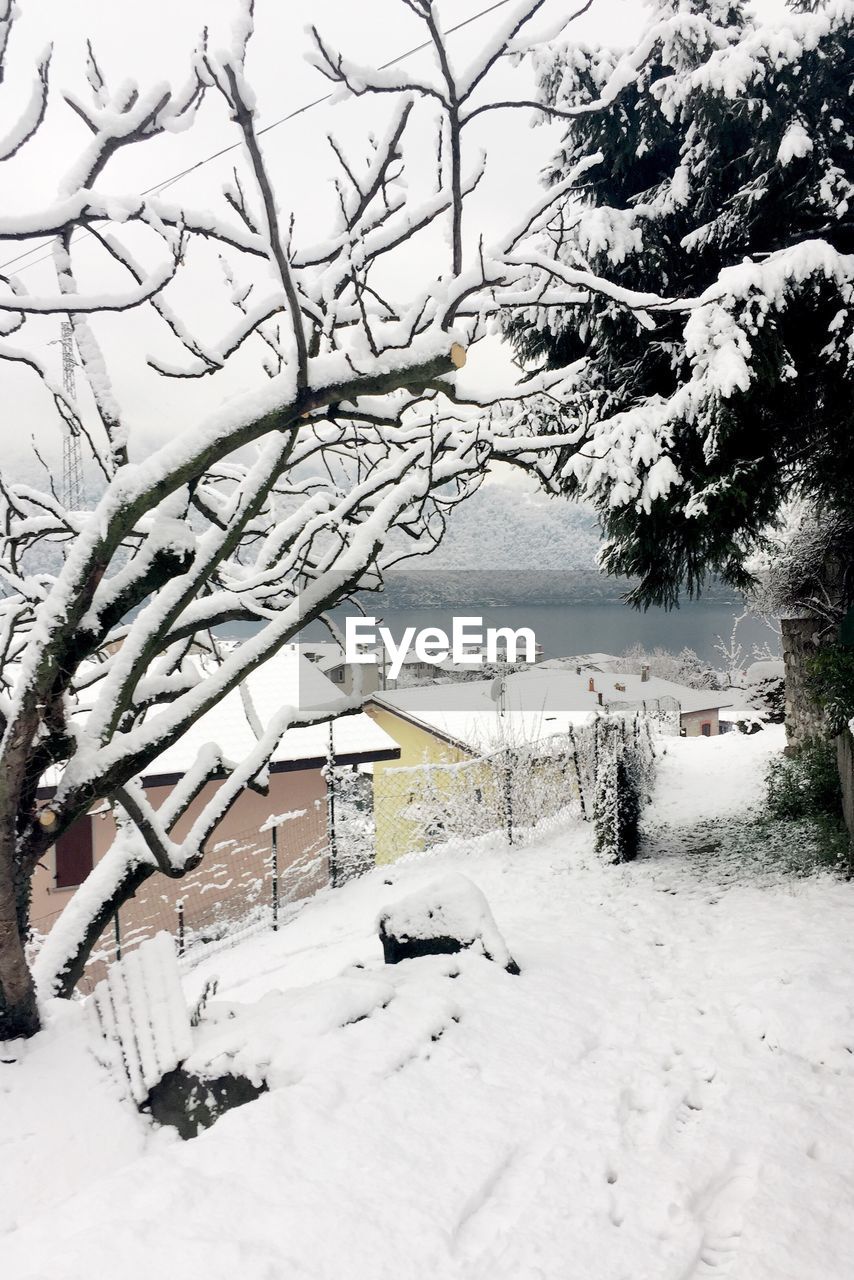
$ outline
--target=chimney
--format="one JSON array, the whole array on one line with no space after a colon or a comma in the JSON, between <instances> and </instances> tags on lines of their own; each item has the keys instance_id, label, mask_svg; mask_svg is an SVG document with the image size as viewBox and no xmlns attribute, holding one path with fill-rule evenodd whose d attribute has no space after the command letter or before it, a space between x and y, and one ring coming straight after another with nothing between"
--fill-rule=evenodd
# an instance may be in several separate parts
<instances>
[{"instance_id":1,"label":"chimney","mask_svg":"<svg viewBox=\"0 0 854 1280\"><path fill-rule=\"evenodd\" d=\"M588 689L589 692L595 692L595 686L594 679L592 676L589 678Z\"/></svg>"},{"instance_id":2,"label":"chimney","mask_svg":"<svg viewBox=\"0 0 854 1280\"><path fill-rule=\"evenodd\" d=\"M648 682L650 678L650 667L647 665L643 665L641 672L641 682Z\"/></svg>"}]
</instances>

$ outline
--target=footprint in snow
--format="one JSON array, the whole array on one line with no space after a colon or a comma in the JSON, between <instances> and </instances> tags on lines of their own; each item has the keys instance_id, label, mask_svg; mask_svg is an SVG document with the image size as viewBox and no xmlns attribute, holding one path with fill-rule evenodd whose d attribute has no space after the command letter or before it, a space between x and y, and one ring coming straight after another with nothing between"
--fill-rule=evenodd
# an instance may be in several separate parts
<instances>
[{"instance_id":1,"label":"footprint in snow","mask_svg":"<svg viewBox=\"0 0 854 1280\"><path fill-rule=\"evenodd\" d=\"M671 1113L669 1121L665 1126L663 1137L666 1146L675 1142L699 1120L710 1096L710 1087L715 1079L716 1069L713 1064L693 1065L687 1086L683 1086L679 1099Z\"/></svg>"},{"instance_id":2,"label":"footprint in snow","mask_svg":"<svg viewBox=\"0 0 854 1280\"><path fill-rule=\"evenodd\" d=\"M697 1253L686 1270L680 1275L679 1280L702 1280L715 1277L721 1280L730 1273L736 1258L744 1228L745 1208L755 1193L757 1182L757 1168L755 1159L750 1155L733 1160L728 1168L708 1185L698 1198L695 1208L702 1230L701 1242Z\"/></svg>"}]
</instances>

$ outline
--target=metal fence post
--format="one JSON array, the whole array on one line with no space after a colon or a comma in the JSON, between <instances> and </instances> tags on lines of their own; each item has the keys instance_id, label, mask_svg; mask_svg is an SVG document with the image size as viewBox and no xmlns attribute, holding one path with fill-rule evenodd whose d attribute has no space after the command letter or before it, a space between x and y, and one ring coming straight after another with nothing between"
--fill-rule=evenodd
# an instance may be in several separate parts
<instances>
[{"instance_id":1,"label":"metal fence post","mask_svg":"<svg viewBox=\"0 0 854 1280\"><path fill-rule=\"evenodd\" d=\"M278 931L279 901L279 877L278 854L278 828L274 825L271 830L272 878L272 925L273 931Z\"/></svg>"},{"instance_id":2,"label":"metal fence post","mask_svg":"<svg viewBox=\"0 0 854 1280\"><path fill-rule=\"evenodd\" d=\"M575 775L579 798L581 814L584 821L587 821L587 806L584 793L584 781L582 776L578 753L577 743L574 730L571 724L568 727L568 736L572 749L571 759L574 767Z\"/></svg>"},{"instance_id":3,"label":"metal fence post","mask_svg":"<svg viewBox=\"0 0 854 1280\"><path fill-rule=\"evenodd\" d=\"M184 903L183 899L179 899L177 903L178 932L177 936L178 950L178 955L183 955L185 948L185 926Z\"/></svg>"},{"instance_id":4,"label":"metal fence post","mask_svg":"<svg viewBox=\"0 0 854 1280\"><path fill-rule=\"evenodd\" d=\"M337 844L335 798L335 784L333 724L330 720L329 729L329 739L327 773L327 813L330 887L337 887L338 878L337 857Z\"/></svg>"},{"instance_id":5,"label":"metal fence post","mask_svg":"<svg viewBox=\"0 0 854 1280\"><path fill-rule=\"evenodd\" d=\"M122 950L119 913L117 909L114 916L114 928L116 952L116 959L121 961L122 955Z\"/></svg>"}]
</instances>

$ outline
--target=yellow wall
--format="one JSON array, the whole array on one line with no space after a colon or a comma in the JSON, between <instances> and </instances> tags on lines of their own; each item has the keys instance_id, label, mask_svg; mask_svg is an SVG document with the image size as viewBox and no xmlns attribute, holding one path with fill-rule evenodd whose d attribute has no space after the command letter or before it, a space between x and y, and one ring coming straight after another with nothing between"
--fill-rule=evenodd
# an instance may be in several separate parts
<instances>
[{"instance_id":1,"label":"yellow wall","mask_svg":"<svg viewBox=\"0 0 854 1280\"><path fill-rule=\"evenodd\" d=\"M399 761L374 763L374 807L377 864L387 864L408 853L419 851L454 837L467 838L505 829L507 818L504 767L498 755L485 759L445 741L434 733L375 703L366 707L366 711L402 749ZM517 793L513 803L514 825L531 827L542 817L536 798L545 788L555 794L564 794L567 805L578 798L578 785L567 758L550 759L547 752L542 759L527 762L529 788Z\"/></svg>"},{"instance_id":2,"label":"yellow wall","mask_svg":"<svg viewBox=\"0 0 854 1280\"><path fill-rule=\"evenodd\" d=\"M454 763L467 759L470 755L423 728L415 725L391 711L376 704L369 704L365 709L367 713L401 748L400 759L393 761L376 761L373 767L375 779L389 769L404 766L413 766L425 763Z\"/></svg>"},{"instance_id":3,"label":"yellow wall","mask_svg":"<svg viewBox=\"0 0 854 1280\"><path fill-rule=\"evenodd\" d=\"M425 839L422 825L413 814L413 806L417 806L419 788L425 784L418 776L400 770L425 765L445 765L463 762L472 758L471 754L445 741L439 737L378 705L370 705L364 709L401 747L401 755L398 761L379 761L374 763L374 810L376 830L376 864L386 864L407 853L425 848ZM438 774L434 781L441 790L453 785L454 774Z\"/></svg>"}]
</instances>

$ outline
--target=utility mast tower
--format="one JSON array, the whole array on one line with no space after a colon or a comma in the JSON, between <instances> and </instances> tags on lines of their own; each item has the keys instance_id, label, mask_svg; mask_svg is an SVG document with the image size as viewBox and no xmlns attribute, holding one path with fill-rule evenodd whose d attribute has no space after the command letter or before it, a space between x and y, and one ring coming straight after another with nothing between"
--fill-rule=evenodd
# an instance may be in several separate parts
<instances>
[{"instance_id":1,"label":"utility mast tower","mask_svg":"<svg viewBox=\"0 0 854 1280\"><path fill-rule=\"evenodd\" d=\"M82 454L79 428L70 421L66 421L66 429L63 440L63 502L69 510L79 510L83 507L84 499L82 464ZM72 402L76 401L74 339L71 321L63 321L61 325L61 335L63 390L68 399Z\"/></svg>"}]
</instances>

